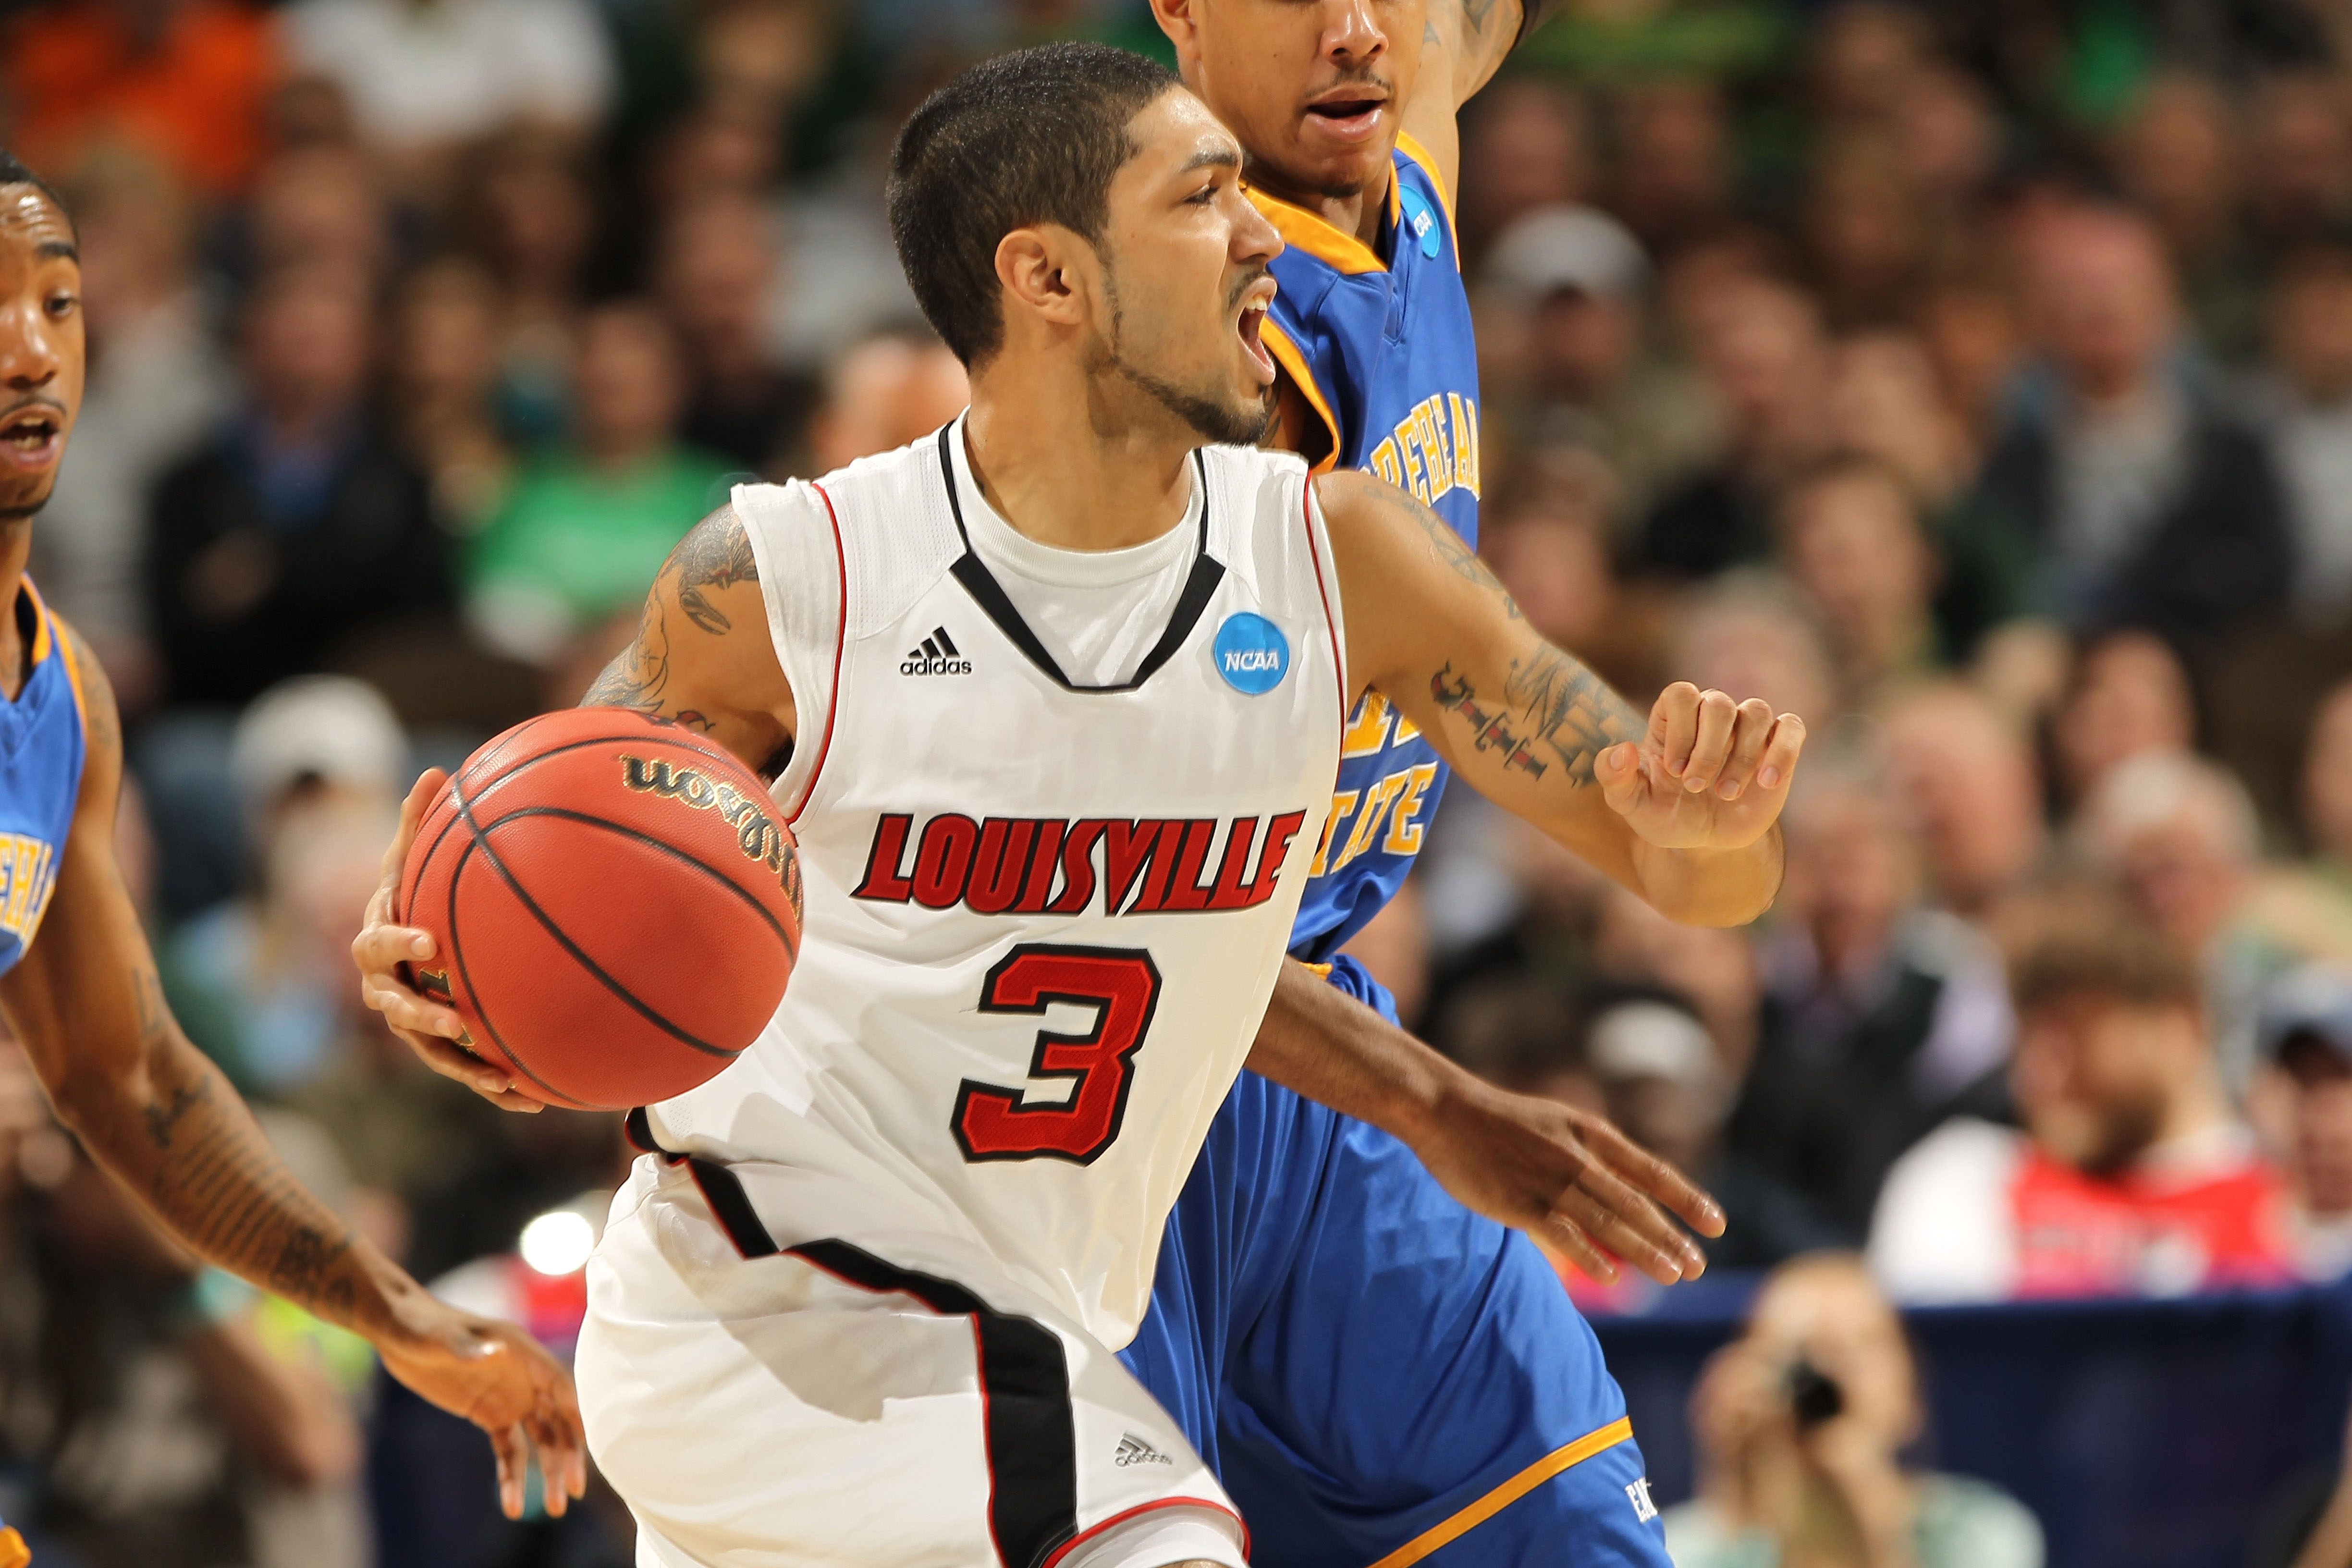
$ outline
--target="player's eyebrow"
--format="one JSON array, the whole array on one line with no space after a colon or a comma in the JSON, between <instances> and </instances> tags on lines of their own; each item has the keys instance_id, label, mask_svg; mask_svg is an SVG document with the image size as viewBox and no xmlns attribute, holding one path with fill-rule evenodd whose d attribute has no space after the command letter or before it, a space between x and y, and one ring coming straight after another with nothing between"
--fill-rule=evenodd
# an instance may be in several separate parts
<instances>
[{"instance_id":1,"label":"player's eyebrow","mask_svg":"<svg viewBox=\"0 0 2352 1568\"><path fill-rule=\"evenodd\" d=\"M78 245L72 240L47 240L36 245L36 255L42 259L68 259L79 263Z\"/></svg>"},{"instance_id":2,"label":"player's eyebrow","mask_svg":"<svg viewBox=\"0 0 2352 1568\"><path fill-rule=\"evenodd\" d=\"M1205 148L1196 153L1180 169L1179 174L1189 174L1198 169L1213 166L1240 168L1241 160L1238 151L1231 146Z\"/></svg>"}]
</instances>

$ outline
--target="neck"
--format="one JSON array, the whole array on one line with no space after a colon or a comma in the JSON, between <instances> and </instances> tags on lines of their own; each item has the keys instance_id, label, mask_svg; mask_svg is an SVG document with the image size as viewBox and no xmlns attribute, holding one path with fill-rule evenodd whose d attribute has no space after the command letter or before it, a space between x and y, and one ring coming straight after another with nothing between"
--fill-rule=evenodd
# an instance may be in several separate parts
<instances>
[{"instance_id":1,"label":"neck","mask_svg":"<svg viewBox=\"0 0 2352 1568\"><path fill-rule=\"evenodd\" d=\"M1181 523L1191 506L1192 481L1187 458L1201 438L1155 405L1142 410L1143 394L1087 374L1073 355L1024 356L1017 364L1010 349L972 375L972 402L964 430L965 451L974 478L989 502L1014 531L1042 544L1069 550L1108 551L1148 542Z\"/></svg>"},{"instance_id":2,"label":"neck","mask_svg":"<svg viewBox=\"0 0 2352 1568\"><path fill-rule=\"evenodd\" d=\"M1342 233L1351 235L1377 253L1386 212L1388 189L1385 180L1352 194L1337 195L1296 185L1269 166L1252 161L1244 174L1249 184L1317 216ZM1382 163L1383 169L1393 169L1393 149Z\"/></svg>"},{"instance_id":3,"label":"neck","mask_svg":"<svg viewBox=\"0 0 2352 1568\"><path fill-rule=\"evenodd\" d=\"M25 641L16 608L22 591L31 543L32 517L0 518L0 693L12 701L23 688L29 649Z\"/></svg>"},{"instance_id":4,"label":"neck","mask_svg":"<svg viewBox=\"0 0 2352 1568\"><path fill-rule=\"evenodd\" d=\"M2231 1124L2232 1119L2226 1096L2214 1073L2210 1069L2199 1071L2171 1097L2151 1148L2158 1148L2210 1132Z\"/></svg>"}]
</instances>

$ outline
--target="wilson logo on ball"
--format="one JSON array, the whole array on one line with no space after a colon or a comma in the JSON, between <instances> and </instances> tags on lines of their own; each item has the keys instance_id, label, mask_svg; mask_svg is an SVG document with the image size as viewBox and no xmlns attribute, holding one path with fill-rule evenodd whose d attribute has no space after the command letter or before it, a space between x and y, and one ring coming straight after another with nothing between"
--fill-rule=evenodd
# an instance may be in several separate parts
<instances>
[{"instance_id":1,"label":"wilson logo on ball","mask_svg":"<svg viewBox=\"0 0 2352 1568\"><path fill-rule=\"evenodd\" d=\"M747 858L763 863L777 873L796 911L802 908L801 873L795 850L759 803L724 781L713 782L697 768L675 768L667 761L648 761L625 752L621 757L625 786L630 790L675 799L692 808L714 810L737 831L739 845Z\"/></svg>"}]
</instances>

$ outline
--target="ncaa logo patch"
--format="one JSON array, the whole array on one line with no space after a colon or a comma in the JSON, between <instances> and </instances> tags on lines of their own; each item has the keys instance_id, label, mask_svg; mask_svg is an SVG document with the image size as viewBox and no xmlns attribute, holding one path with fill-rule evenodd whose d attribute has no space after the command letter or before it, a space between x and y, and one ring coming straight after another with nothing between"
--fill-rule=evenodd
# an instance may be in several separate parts
<instances>
[{"instance_id":1,"label":"ncaa logo patch","mask_svg":"<svg viewBox=\"0 0 2352 1568\"><path fill-rule=\"evenodd\" d=\"M1440 256L1442 238L1435 214L1427 201L1413 188L1400 183L1399 191L1405 223L1416 236L1421 252L1426 258L1433 259Z\"/></svg>"},{"instance_id":2,"label":"ncaa logo patch","mask_svg":"<svg viewBox=\"0 0 2352 1568\"><path fill-rule=\"evenodd\" d=\"M1213 645L1213 655L1218 673L1230 687L1249 696L1262 695L1273 690L1283 681L1290 663L1286 637L1273 622L1255 613L1238 612L1228 617L1219 628Z\"/></svg>"}]
</instances>

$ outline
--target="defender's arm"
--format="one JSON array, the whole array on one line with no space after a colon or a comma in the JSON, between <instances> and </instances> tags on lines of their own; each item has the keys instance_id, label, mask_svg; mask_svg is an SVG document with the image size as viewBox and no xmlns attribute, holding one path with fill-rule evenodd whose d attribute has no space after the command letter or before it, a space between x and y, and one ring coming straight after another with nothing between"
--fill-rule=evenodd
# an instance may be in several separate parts
<instances>
[{"instance_id":1,"label":"defender's arm","mask_svg":"<svg viewBox=\"0 0 2352 1568\"><path fill-rule=\"evenodd\" d=\"M710 514L681 541L658 574L644 606L636 638L603 671L581 705L623 707L685 725L714 739L764 778L773 780L789 760L798 717L793 697L771 637L754 556L744 525L729 503ZM535 1113L543 1104L521 1090L511 1078L455 1044L464 1032L457 1013L413 991L400 974L402 963L430 960L436 948L428 933L393 922L399 880L415 829L446 777L437 769L420 776L403 808L400 828L383 860L382 879L352 952L362 976L362 995L427 1065L507 1109Z\"/></svg>"},{"instance_id":2,"label":"defender's arm","mask_svg":"<svg viewBox=\"0 0 2352 1568\"><path fill-rule=\"evenodd\" d=\"M1427 0L1422 39L1422 62L1418 82L1403 110L1403 128L1433 153L1449 190L1458 187L1459 156L1458 110L1490 81L1508 55L1557 8L1559 0Z\"/></svg>"},{"instance_id":3,"label":"defender's arm","mask_svg":"<svg viewBox=\"0 0 2352 1568\"><path fill-rule=\"evenodd\" d=\"M1318 479L1345 607L1349 678L1357 689L1379 688L1481 794L1547 832L1672 919L1694 925L1743 925L1768 908L1779 886L1782 859L1778 821L1805 736L1800 718L1679 682L1663 692L1646 722L1582 663L1538 637L1486 567L1430 509L1370 476L1335 473Z\"/></svg>"},{"instance_id":4,"label":"defender's arm","mask_svg":"<svg viewBox=\"0 0 2352 1568\"><path fill-rule=\"evenodd\" d=\"M83 642L68 634L66 651L79 673L87 704L86 758L79 798L44 923L18 964L0 980L0 1007L64 1121L98 1161L179 1240L204 1258L375 1342L390 1369L425 1396L489 1429L500 1462L502 1499L519 1515L530 1441L538 1443L553 1512L584 1486L583 1441L568 1378L520 1330L461 1315L434 1300L400 1268L356 1236L293 1179L232 1086L184 1036L165 1007L154 961L116 863L113 831L123 760L113 692Z\"/></svg>"}]
</instances>

